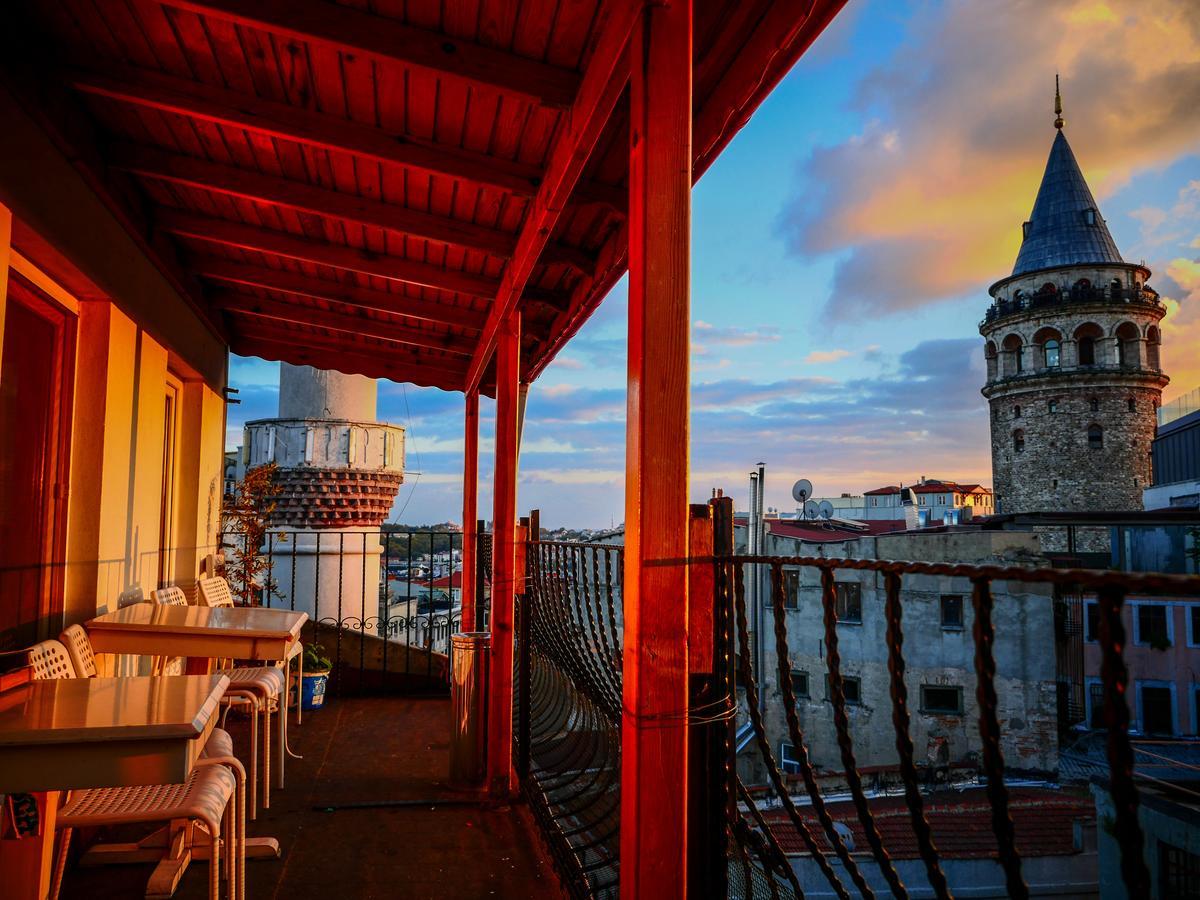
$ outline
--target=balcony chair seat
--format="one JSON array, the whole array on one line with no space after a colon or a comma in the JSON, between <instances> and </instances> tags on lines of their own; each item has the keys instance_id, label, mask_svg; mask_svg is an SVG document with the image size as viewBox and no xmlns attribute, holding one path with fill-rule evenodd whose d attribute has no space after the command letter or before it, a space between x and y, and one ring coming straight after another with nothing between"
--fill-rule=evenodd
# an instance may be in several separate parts
<instances>
[{"instance_id":1,"label":"balcony chair seat","mask_svg":"<svg viewBox=\"0 0 1200 900\"><path fill-rule=\"evenodd\" d=\"M232 686L259 688L266 696L274 698L280 696L284 689L284 675L283 670L273 667L255 666L232 668L221 672L229 677Z\"/></svg>"},{"instance_id":2,"label":"balcony chair seat","mask_svg":"<svg viewBox=\"0 0 1200 900\"><path fill-rule=\"evenodd\" d=\"M192 819L202 821L214 836L219 836L221 820L236 788L234 775L224 766L195 767L187 783L87 789L72 792L69 802L58 814L59 827L75 828L158 821L167 822L177 819Z\"/></svg>"}]
</instances>

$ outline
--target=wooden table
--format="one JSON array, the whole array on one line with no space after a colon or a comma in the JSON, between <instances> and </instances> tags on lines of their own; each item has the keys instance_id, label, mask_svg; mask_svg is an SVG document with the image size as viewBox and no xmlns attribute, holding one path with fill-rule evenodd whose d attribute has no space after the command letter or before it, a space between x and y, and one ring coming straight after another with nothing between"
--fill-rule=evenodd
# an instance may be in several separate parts
<instances>
[{"instance_id":1,"label":"wooden table","mask_svg":"<svg viewBox=\"0 0 1200 900\"><path fill-rule=\"evenodd\" d=\"M43 808L42 836L24 841L4 842L5 896L39 898L46 896L52 859L59 791L80 788L185 782L217 719L218 704L230 681L223 675L188 676L70 679L31 682L0 693L0 793L48 792Z\"/></svg>"},{"instance_id":2,"label":"wooden table","mask_svg":"<svg viewBox=\"0 0 1200 900\"><path fill-rule=\"evenodd\" d=\"M217 719L218 704L230 681L224 675L67 679L35 681L0 694L0 794L98 787L180 783L186 780Z\"/></svg>"},{"instance_id":3,"label":"wooden table","mask_svg":"<svg viewBox=\"0 0 1200 900\"><path fill-rule=\"evenodd\" d=\"M287 658L289 648L299 637L302 626L308 619L307 613L276 609L251 607L233 607L173 606L148 603L137 603L95 618L85 624L95 652L180 657L199 659L230 658L263 661L281 661Z\"/></svg>"}]
</instances>

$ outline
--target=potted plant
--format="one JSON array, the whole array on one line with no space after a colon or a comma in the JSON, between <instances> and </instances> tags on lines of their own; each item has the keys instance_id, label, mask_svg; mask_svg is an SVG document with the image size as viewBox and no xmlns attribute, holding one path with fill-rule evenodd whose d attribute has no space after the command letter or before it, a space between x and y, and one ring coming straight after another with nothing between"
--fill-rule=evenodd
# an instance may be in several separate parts
<instances>
[{"instance_id":1,"label":"potted plant","mask_svg":"<svg viewBox=\"0 0 1200 900\"><path fill-rule=\"evenodd\" d=\"M305 644L304 657L304 671L301 687L301 703L304 710L313 710L323 706L328 678L333 664L326 654L324 647L317 641Z\"/></svg>"}]
</instances>

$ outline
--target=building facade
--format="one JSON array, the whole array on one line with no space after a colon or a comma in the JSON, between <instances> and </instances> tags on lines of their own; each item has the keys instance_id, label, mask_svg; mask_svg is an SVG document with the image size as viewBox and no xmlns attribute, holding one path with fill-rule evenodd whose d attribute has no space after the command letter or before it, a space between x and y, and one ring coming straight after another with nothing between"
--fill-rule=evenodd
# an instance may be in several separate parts
<instances>
[{"instance_id":1,"label":"building facade","mask_svg":"<svg viewBox=\"0 0 1200 900\"><path fill-rule=\"evenodd\" d=\"M1152 470L1152 483L1143 494L1144 507L1148 510L1171 508L1200 508L1200 387L1159 408L1156 435L1151 448Z\"/></svg>"},{"instance_id":2,"label":"building facade","mask_svg":"<svg viewBox=\"0 0 1200 900\"><path fill-rule=\"evenodd\" d=\"M1142 509L1142 491L1150 482L1150 451L1162 389L1169 382L1160 367L1160 322L1167 310L1148 283L1149 269L1122 260L1063 132L1061 115L1046 167L1012 274L990 287L991 304L980 327L984 341L988 380L982 392L990 404L994 492L997 513Z\"/></svg>"},{"instance_id":3,"label":"building facade","mask_svg":"<svg viewBox=\"0 0 1200 900\"><path fill-rule=\"evenodd\" d=\"M980 760L970 580L947 576L908 575L902 584L905 678L910 700L911 732L918 764L939 770L975 770ZM1058 731L1053 599L1048 586L995 581L994 599L996 679L1005 763L1013 770L1050 773L1057 768ZM837 633L856 759L860 768L887 771L897 765L884 610L886 593L882 574L844 569L836 575L839 608ZM764 552L769 555L869 559L914 559L975 564L1028 565L1041 562L1037 536L1032 533L961 529L905 532L859 537L837 536L822 542L771 532L764 537ZM811 762L829 774L843 769L829 700L821 589L816 569L785 570L785 614L791 681ZM761 693L767 732L783 769L794 772L795 750L788 732L773 633L774 609L767 591ZM749 784L764 781L756 755L749 749L739 764ZM736 528L737 541L744 545L745 529Z\"/></svg>"}]
</instances>

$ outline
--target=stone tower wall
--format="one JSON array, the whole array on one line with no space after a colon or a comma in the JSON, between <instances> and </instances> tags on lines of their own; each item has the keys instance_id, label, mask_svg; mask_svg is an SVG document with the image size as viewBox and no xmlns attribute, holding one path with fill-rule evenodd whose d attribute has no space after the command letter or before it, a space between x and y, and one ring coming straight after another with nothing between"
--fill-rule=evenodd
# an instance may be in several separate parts
<instances>
[{"instance_id":1,"label":"stone tower wall","mask_svg":"<svg viewBox=\"0 0 1200 900\"><path fill-rule=\"evenodd\" d=\"M1141 508L1142 491L1149 483L1149 450L1156 428L1156 406L1161 390L1138 385L1072 383L1070 379L1042 379L1043 387L1009 392L991 399L991 439L994 487L1002 512L1129 510ZM1089 448L1088 429L1094 423L1102 428L1103 446L1099 449ZM1019 452L1014 447L1014 432L1021 430L1025 447ZM1129 399L1134 400L1135 412L1129 412ZM1098 410L1091 411L1094 398Z\"/></svg>"}]
</instances>

